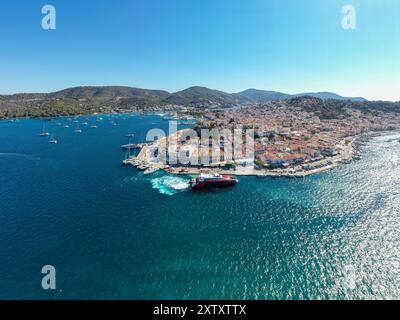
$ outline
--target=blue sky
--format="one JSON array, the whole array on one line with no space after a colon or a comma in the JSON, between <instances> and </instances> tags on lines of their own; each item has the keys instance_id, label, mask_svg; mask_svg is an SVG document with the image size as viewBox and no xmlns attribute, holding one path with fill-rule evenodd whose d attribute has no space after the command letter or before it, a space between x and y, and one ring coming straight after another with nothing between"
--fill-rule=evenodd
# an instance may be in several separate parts
<instances>
[{"instance_id":1,"label":"blue sky","mask_svg":"<svg viewBox=\"0 0 400 320\"><path fill-rule=\"evenodd\" d=\"M230 92L254 88L294 93L316 91L333 91L346 96L363 96L370 99L400 100L400 1L396 0L169 0L45 0L6 0L1 2L0 17L0 93L29 92L47 92L80 85L122 85L178 91L193 85L201 85ZM47 4L53 4L57 10L57 30L45 31L41 28L41 7ZM347 4L355 5L357 12L357 30L342 30L342 7Z\"/></svg>"}]
</instances>

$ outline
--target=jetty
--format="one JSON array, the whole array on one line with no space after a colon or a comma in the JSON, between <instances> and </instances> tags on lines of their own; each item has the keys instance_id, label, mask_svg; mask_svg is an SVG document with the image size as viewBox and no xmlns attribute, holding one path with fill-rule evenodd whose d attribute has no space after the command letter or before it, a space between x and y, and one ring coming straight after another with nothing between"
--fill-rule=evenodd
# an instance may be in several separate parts
<instances>
[{"instance_id":1,"label":"jetty","mask_svg":"<svg viewBox=\"0 0 400 320\"><path fill-rule=\"evenodd\" d=\"M123 145L120 147L124 150L130 150L141 149L145 146L147 146L147 144L145 143L137 143L139 144L133 143L129 143L124 145Z\"/></svg>"}]
</instances>

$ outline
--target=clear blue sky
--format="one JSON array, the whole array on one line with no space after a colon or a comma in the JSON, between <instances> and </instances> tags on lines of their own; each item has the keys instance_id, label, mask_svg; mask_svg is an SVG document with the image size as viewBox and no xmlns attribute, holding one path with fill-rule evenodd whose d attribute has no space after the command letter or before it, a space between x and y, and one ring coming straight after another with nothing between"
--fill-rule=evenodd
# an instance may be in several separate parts
<instances>
[{"instance_id":1,"label":"clear blue sky","mask_svg":"<svg viewBox=\"0 0 400 320\"><path fill-rule=\"evenodd\" d=\"M400 0L133 0L3 0L0 6L0 93L29 92L47 92L80 85L124 85L177 91L193 85L201 85L230 92L253 88L276 90L291 93L315 91L332 91L349 96L363 96L370 99L400 100ZM57 30L44 32L41 27L41 7L46 4L53 4L57 10ZM341 27L342 7L348 3L357 8L357 30L344 31Z\"/></svg>"}]
</instances>

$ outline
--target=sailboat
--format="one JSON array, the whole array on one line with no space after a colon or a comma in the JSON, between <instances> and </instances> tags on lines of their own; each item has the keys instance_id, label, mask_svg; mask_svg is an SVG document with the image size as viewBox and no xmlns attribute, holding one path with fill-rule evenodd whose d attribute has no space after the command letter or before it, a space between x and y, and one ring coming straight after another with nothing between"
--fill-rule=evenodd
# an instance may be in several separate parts
<instances>
[{"instance_id":1,"label":"sailboat","mask_svg":"<svg viewBox=\"0 0 400 320\"><path fill-rule=\"evenodd\" d=\"M77 123L76 128L74 132L75 133L79 134L83 132L82 131L79 126L79 123Z\"/></svg>"},{"instance_id":2,"label":"sailboat","mask_svg":"<svg viewBox=\"0 0 400 320\"><path fill-rule=\"evenodd\" d=\"M129 140L128 144L124 145L123 145L120 147L124 150L128 150L135 149L137 148L137 146L135 143L131 143L131 138L129 138Z\"/></svg>"},{"instance_id":3,"label":"sailboat","mask_svg":"<svg viewBox=\"0 0 400 320\"><path fill-rule=\"evenodd\" d=\"M126 153L125 158L123 161L123 164L126 165L132 164L131 153L129 148Z\"/></svg>"},{"instance_id":4,"label":"sailboat","mask_svg":"<svg viewBox=\"0 0 400 320\"><path fill-rule=\"evenodd\" d=\"M45 124L43 121L43 128L41 133L40 134L41 137L44 137L49 136L49 131L48 133L45 129Z\"/></svg>"},{"instance_id":5,"label":"sailboat","mask_svg":"<svg viewBox=\"0 0 400 320\"><path fill-rule=\"evenodd\" d=\"M49 142L52 144L57 144L58 142L55 138L53 134L50 138Z\"/></svg>"},{"instance_id":6,"label":"sailboat","mask_svg":"<svg viewBox=\"0 0 400 320\"><path fill-rule=\"evenodd\" d=\"M126 135L126 137L131 138L135 137L134 136L134 134L129 131L128 132Z\"/></svg>"}]
</instances>

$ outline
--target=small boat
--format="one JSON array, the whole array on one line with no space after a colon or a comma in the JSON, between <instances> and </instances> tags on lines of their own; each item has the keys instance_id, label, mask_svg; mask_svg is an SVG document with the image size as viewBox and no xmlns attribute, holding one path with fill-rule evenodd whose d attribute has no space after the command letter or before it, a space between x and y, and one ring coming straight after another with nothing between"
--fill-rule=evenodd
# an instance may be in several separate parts
<instances>
[{"instance_id":1,"label":"small boat","mask_svg":"<svg viewBox=\"0 0 400 320\"><path fill-rule=\"evenodd\" d=\"M269 177L276 178L274 179L279 178L281 177L281 174L277 173L273 173L269 175L271 176Z\"/></svg>"},{"instance_id":2,"label":"small boat","mask_svg":"<svg viewBox=\"0 0 400 320\"><path fill-rule=\"evenodd\" d=\"M96 125L92 125L91 128L98 128L98 126Z\"/></svg>"},{"instance_id":3,"label":"small boat","mask_svg":"<svg viewBox=\"0 0 400 320\"><path fill-rule=\"evenodd\" d=\"M43 124L43 128L41 133L40 134L41 137L46 137L50 135L49 132L46 131L45 126L45 121Z\"/></svg>"},{"instance_id":4,"label":"small boat","mask_svg":"<svg viewBox=\"0 0 400 320\"><path fill-rule=\"evenodd\" d=\"M133 165L133 161L130 159L126 159L121 162L125 165Z\"/></svg>"},{"instance_id":5,"label":"small boat","mask_svg":"<svg viewBox=\"0 0 400 320\"><path fill-rule=\"evenodd\" d=\"M143 173L146 175L150 175L158 171L160 169L156 168L149 168Z\"/></svg>"},{"instance_id":6,"label":"small boat","mask_svg":"<svg viewBox=\"0 0 400 320\"><path fill-rule=\"evenodd\" d=\"M237 178L227 176L223 176L219 174L202 174L195 178L190 181L190 188L193 190L200 190L213 189L229 187L234 186L239 182Z\"/></svg>"},{"instance_id":7,"label":"small boat","mask_svg":"<svg viewBox=\"0 0 400 320\"><path fill-rule=\"evenodd\" d=\"M57 141L54 136L52 136L49 141L49 143L53 144L57 144L58 143L58 139Z\"/></svg>"},{"instance_id":8,"label":"small boat","mask_svg":"<svg viewBox=\"0 0 400 320\"><path fill-rule=\"evenodd\" d=\"M134 134L130 132L128 132L125 136L129 138L133 138L134 136Z\"/></svg>"},{"instance_id":9,"label":"small boat","mask_svg":"<svg viewBox=\"0 0 400 320\"><path fill-rule=\"evenodd\" d=\"M123 145L120 147L124 150L130 150L137 149L140 147L136 144L131 143L129 144Z\"/></svg>"},{"instance_id":10,"label":"small boat","mask_svg":"<svg viewBox=\"0 0 400 320\"><path fill-rule=\"evenodd\" d=\"M84 122L81 124L87 126L88 124L88 122Z\"/></svg>"},{"instance_id":11,"label":"small boat","mask_svg":"<svg viewBox=\"0 0 400 320\"><path fill-rule=\"evenodd\" d=\"M64 128L69 128L69 125L64 125Z\"/></svg>"},{"instance_id":12,"label":"small boat","mask_svg":"<svg viewBox=\"0 0 400 320\"><path fill-rule=\"evenodd\" d=\"M83 133L82 132L82 131L79 126L79 123L77 123L76 130L75 128L74 133L79 134Z\"/></svg>"}]
</instances>

